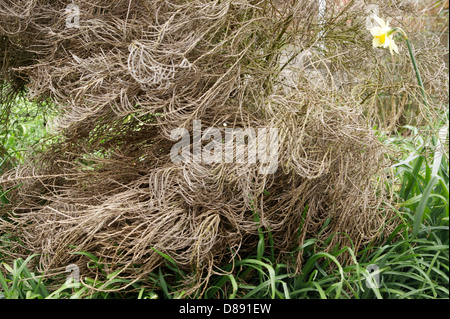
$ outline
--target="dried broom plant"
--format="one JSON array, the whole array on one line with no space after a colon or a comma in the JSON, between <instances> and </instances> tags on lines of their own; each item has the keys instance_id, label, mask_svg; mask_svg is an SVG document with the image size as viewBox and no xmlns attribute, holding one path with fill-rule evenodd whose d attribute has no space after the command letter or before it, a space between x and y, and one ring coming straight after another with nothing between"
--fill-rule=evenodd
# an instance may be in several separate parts
<instances>
[{"instance_id":1,"label":"dried broom plant","mask_svg":"<svg viewBox=\"0 0 450 319\"><path fill-rule=\"evenodd\" d=\"M60 115L53 124L52 130L64 137L38 158L29 158L26 164L2 176L0 183L5 189L22 184L10 194L11 204L3 209L8 218L1 220L0 230L21 240L5 242L1 251L12 258L33 253L40 253L38 267L45 272L82 260L74 251L88 251L100 257L107 273L134 281L143 280L165 261L154 249L170 255L181 268L193 271L194 276L185 280L191 292L220 270L221 266L256 248L260 226L271 231L278 258L282 258L309 238L318 238L318 248L326 250L353 244L356 250L395 229L396 217L388 203L393 199L383 190L389 164L385 155L387 151L376 139L369 120L377 93L417 95L415 81L405 57L400 56L395 64L373 48L365 25L367 12L358 0L346 6L328 5L325 22L319 14L317 2L303 0L281 1L229 0L178 0L130 1L84 0L74 1L81 13L79 28L66 28L68 1L28 0L0 0L0 34L8 45L17 48L19 53L6 55L7 62L2 68L1 79L25 81L30 99L51 99L59 108ZM201 120L205 127L228 125L242 128L273 127L279 130L278 172L270 175L259 174L257 165L237 163L174 163L170 160L171 130L178 128L191 128L194 120ZM441 79L423 72L425 81L439 103L444 96ZM395 16L415 13L408 8L373 0L385 13ZM441 65L432 49L421 54L422 67ZM302 250L297 253L297 271L301 271ZM392 67L402 71L392 78ZM83 267L83 275L93 270ZM326 231L318 233L327 221Z\"/></svg>"}]
</instances>

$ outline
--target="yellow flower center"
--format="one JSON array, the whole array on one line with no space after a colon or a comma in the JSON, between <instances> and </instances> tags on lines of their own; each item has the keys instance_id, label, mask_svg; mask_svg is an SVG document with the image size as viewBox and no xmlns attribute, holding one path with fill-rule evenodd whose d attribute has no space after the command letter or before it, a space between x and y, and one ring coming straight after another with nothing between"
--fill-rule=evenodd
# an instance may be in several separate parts
<instances>
[{"instance_id":1,"label":"yellow flower center","mask_svg":"<svg viewBox=\"0 0 450 319\"><path fill-rule=\"evenodd\" d=\"M381 44L384 44L386 40L386 34L382 34L378 36L375 36L375 38L378 38Z\"/></svg>"}]
</instances>

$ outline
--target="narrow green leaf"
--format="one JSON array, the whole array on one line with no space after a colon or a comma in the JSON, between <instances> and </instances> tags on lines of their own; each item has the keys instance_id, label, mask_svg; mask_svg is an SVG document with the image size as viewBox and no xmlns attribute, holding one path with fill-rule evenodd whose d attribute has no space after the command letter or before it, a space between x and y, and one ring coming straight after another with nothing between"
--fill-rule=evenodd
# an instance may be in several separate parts
<instances>
[{"instance_id":1,"label":"narrow green leaf","mask_svg":"<svg viewBox=\"0 0 450 319\"><path fill-rule=\"evenodd\" d=\"M413 229L412 236L412 238L416 237L419 231L422 221L423 214L425 210L426 205L432 191L436 184L439 180L439 176L433 176L424 191L421 199L415 213Z\"/></svg>"}]
</instances>

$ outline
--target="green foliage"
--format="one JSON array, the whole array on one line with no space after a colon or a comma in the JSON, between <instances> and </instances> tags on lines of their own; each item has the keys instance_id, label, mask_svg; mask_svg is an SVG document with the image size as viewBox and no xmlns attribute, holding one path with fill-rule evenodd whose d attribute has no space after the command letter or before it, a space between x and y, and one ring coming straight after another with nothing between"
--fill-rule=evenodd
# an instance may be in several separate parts
<instances>
[{"instance_id":1,"label":"green foliage","mask_svg":"<svg viewBox=\"0 0 450 319\"><path fill-rule=\"evenodd\" d=\"M430 233L430 227L438 227L435 234L439 234L440 238L448 244L449 193L448 187L449 183L449 165L448 158L440 152L435 150L431 155L429 150L434 150L436 142L434 138L430 138L428 142L420 137L419 139L408 144L405 140L405 144L410 149L407 158L394 165L396 172L394 181L400 181L399 185L395 186L399 188L396 193L400 199L400 208L404 216L405 216L413 221L412 228L411 238L420 237L429 237ZM415 148L413 142L419 143ZM423 231L424 228L429 231ZM446 127L444 129L446 133Z\"/></svg>"},{"instance_id":2,"label":"green foliage","mask_svg":"<svg viewBox=\"0 0 450 319\"><path fill-rule=\"evenodd\" d=\"M2 172L2 168L5 164L18 163L23 162L24 156L24 152L29 151L34 152L45 145L44 140L50 138L50 134L47 131L46 126L47 122L55 116L55 112L50 104L39 105L35 103L29 102L24 99L17 99L17 103L9 109L6 117L1 124L0 133L0 164L0 175Z\"/></svg>"},{"instance_id":3,"label":"green foliage","mask_svg":"<svg viewBox=\"0 0 450 319\"><path fill-rule=\"evenodd\" d=\"M13 299L59 299L71 296L74 288L79 288L81 284L68 280L57 289L50 293L43 281L43 276L37 276L27 268L27 264L37 255L32 255L25 260L19 259L15 260L12 267L4 263L2 265L6 272L5 276L0 269L0 282L2 290L0 298Z\"/></svg>"}]
</instances>

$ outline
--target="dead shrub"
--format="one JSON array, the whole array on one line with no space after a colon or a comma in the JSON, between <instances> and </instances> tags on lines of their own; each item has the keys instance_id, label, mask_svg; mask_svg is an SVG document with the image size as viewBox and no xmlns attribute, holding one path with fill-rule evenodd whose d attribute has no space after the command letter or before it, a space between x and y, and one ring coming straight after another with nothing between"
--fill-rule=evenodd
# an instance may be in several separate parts
<instances>
[{"instance_id":1,"label":"dead shrub","mask_svg":"<svg viewBox=\"0 0 450 319\"><path fill-rule=\"evenodd\" d=\"M415 79L405 52L398 56L395 65L405 70L395 78L388 76L393 63L384 51L374 50L365 24L367 13L359 1L354 1L345 7L328 6L325 23L319 20L317 2L302 0L280 2L244 0L171 0L139 1L79 0L80 24L79 28L66 28L68 1L28 0L0 0L1 44L10 54L5 56L1 76L9 84L15 79L25 81L30 99L51 99L59 108L60 114L51 128L63 137L46 152L2 176L1 184L5 189L21 183L10 195L11 204L3 209L8 218L1 221L0 231L19 237L21 242L12 241L1 251L11 257L40 253L38 267L46 273L84 258L69 253L75 251L88 251L99 257L109 273L121 269L117 277L146 281L147 275L164 262L155 249L170 255L181 268L194 271L196 275L187 281L193 289L219 270L220 266L254 249L257 244L259 226L272 232L278 259L308 239L317 236L320 249L328 250L353 244L356 250L392 231L396 224L394 213L387 204L392 198L384 192L388 163L385 148L377 141L366 113L372 111L372 99L379 92L403 92L416 96ZM174 164L170 159L170 132L176 128L192 128L193 120L201 120L203 128L227 126L245 128L273 127L279 129L279 150L278 169L275 174L261 175L257 163ZM374 0L385 13L396 17L411 9ZM301 271L302 255L300 250L297 256L298 271ZM437 60L420 58L425 63L437 65ZM327 220L329 224L323 233L317 234ZM434 80L427 77L427 84L432 86ZM254 213L259 215L260 223L255 222Z\"/></svg>"}]
</instances>

